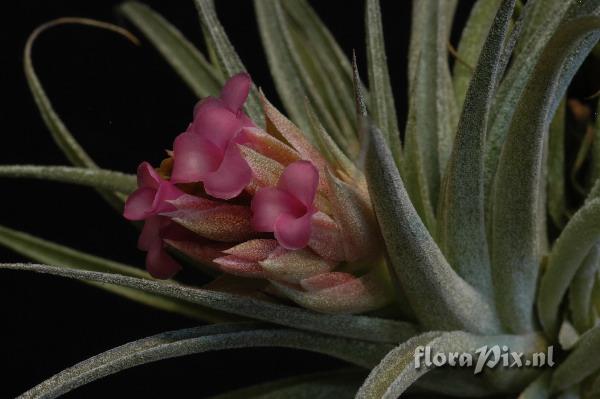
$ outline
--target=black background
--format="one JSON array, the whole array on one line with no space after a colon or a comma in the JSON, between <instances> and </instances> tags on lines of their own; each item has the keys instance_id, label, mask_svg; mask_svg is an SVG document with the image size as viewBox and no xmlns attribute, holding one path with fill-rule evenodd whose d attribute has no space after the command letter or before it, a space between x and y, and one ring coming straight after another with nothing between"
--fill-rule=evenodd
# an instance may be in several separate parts
<instances>
[{"instance_id":1,"label":"black background","mask_svg":"<svg viewBox=\"0 0 600 399\"><path fill-rule=\"evenodd\" d=\"M133 172L142 159L157 164L176 135L184 129L190 119L195 97L146 40L138 48L116 35L89 27L63 26L44 33L33 47L34 66L58 113L83 146L103 168ZM0 380L0 398L13 397L61 370L98 353L129 341L164 331L195 326L193 321L144 307L80 283L30 273L2 271L0 275L0 367L5 369ZM141 366L91 384L66 395L70 398L126 396L153 398L194 396L199 398L231 389L307 371L331 369L342 364L323 356L286 349L252 349L203 354ZM0 164L68 164L43 125L25 81L22 69L22 51L28 34L41 23L62 16L81 16L122 24L137 33L114 9L119 1L44 0L30 1L3 2L1 48ZM39 181L2 179L0 183L0 224L24 231L92 253L135 265L143 265L143 254L135 250L137 232L89 189ZM251 0L217 0L217 6L222 22L256 83L278 104L261 46ZM402 125L406 109L406 58L410 25L410 1L388 0L382 2L390 66ZM364 63L363 0L312 0L312 4L329 26L347 54L356 48L360 63ZM177 26L185 35L202 48L202 39L196 11L192 1L155 1L145 1ZM470 1L462 1L458 13L457 26L462 24L470 6ZM20 256L0 248L0 261L23 261Z\"/></svg>"}]
</instances>

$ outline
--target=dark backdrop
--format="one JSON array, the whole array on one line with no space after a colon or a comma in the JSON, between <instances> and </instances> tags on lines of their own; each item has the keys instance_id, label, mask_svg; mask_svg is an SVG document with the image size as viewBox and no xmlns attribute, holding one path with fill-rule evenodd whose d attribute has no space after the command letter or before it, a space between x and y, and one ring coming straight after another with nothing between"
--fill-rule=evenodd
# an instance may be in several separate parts
<instances>
[{"instance_id":1,"label":"dark backdrop","mask_svg":"<svg viewBox=\"0 0 600 399\"><path fill-rule=\"evenodd\" d=\"M148 160L155 164L163 157L163 151L190 120L195 97L146 40L139 49L116 35L88 27L63 26L43 34L34 47L34 63L43 84L58 113L100 166L133 173L139 161ZM13 397L61 370L100 352L129 341L164 331L194 326L194 322L185 318L153 310L80 283L30 273L2 271L0 275L0 367L5 369L0 380L0 398ZM227 390L311 370L325 370L342 364L323 356L284 349L254 349L210 353L145 365L88 385L65 396L71 398L126 396L152 398L194 396L199 398ZM1 52L0 164L67 164L66 160L54 144L43 124L27 87L22 70L22 50L28 34L41 23L61 16L81 16L119 23L131 28L114 10L119 1L43 0L22 0L3 3L3 28ZM0 224L129 264L143 265L143 254L135 249L137 232L89 189L39 181L2 179L0 183ZM278 104L261 46L250 0L217 0L218 11L231 39L256 82ZM406 59L411 6L408 1L387 0L382 2L389 57L401 120L405 114ZM313 5L328 24L348 55L356 48L360 63L364 63L363 0L312 0ZM182 30L187 37L201 46L201 32L193 2L147 0L149 4ZM0 261L23 261L20 256L0 248ZM463 21L471 2L463 0L458 13L459 21Z\"/></svg>"}]
</instances>

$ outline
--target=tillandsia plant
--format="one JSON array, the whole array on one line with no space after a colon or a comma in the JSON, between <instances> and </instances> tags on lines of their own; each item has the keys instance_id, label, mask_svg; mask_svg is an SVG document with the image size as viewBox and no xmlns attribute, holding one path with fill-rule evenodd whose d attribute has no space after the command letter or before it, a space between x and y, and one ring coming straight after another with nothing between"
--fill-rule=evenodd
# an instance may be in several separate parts
<instances>
[{"instance_id":1,"label":"tillandsia plant","mask_svg":"<svg viewBox=\"0 0 600 399\"><path fill-rule=\"evenodd\" d=\"M128 31L107 23L82 19L64 19L51 22L34 31L25 49L25 73L39 109L55 140L75 166L2 166L1 176L43 178L93 187L130 221L143 221L138 247L147 253L145 271L80 252L1 226L0 243L43 264L0 264L0 268L40 272L87 281L145 304L208 322L201 327L163 333L118 347L75 365L26 392L23 397L53 398L94 380L143 363L218 349L265 346L290 347L327 354L357 367L284 380L218 396L222 398L319 397L395 398L407 391L454 397L480 397L520 394L519 398L592 397L600 396L600 123L590 110L595 100L567 98L567 89L584 60L600 57L595 47L600 37L600 0L480 0L474 3L456 50L449 42L457 0L414 0L408 66L408 118L401 135L387 65L379 0L365 0L365 16L368 81L360 80L356 58L349 60L306 0L255 0L254 7L271 73L288 116L273 106L251 80L219 21L212 0L196 0L209 57L203 55L163 18L142 3L125 2L119 10L147 37L201 99L159 166L141 162L136 176L100 169L77 143L53 109L31 64L31 44L44 29L63 23L81 23L108 29L136 40ZM484 369L441 367L443 359L473 356L485 348L500 348ZM208 286L194 287L175 282L179 269L195 267L215 277ZM583 132L580 148L574 161L564 148ZM433 361L420 368L419 353L435 353ZM526 367L543 353L546 367Z\"/></svg>"}]
</instances>

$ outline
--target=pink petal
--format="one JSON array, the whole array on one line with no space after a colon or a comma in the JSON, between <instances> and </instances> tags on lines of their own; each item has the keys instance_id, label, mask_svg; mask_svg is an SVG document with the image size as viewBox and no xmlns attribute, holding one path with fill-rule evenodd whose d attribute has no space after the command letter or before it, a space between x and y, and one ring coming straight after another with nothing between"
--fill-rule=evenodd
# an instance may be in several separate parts
<instances>
[{"instance_id":1,"label":"pink petal","mask_svg":"<svg viewBox=\"0 0 600 399\"><path fill-rule=\"evenodd\" d=\"M329 272L310 277L300 281L300 285L307 291L316 291L324 289L331 288L338 285L347 283L358 278L351 274L342 272Z\"/></svg>"},{"instance_id":2,"label":"pink petal","mask_svg":"<svg viewBox=\"0 0 600 399\"><path fill-rule=\"evenodd\" d=\"M250 76L246 73L238 73L230 78L225 84L220 94L220 98L231 111L235 113L239 112L242 108L246 100L252 83Z\"/></svg>"},{"instance_id":3,"label":"pink petal","mask_svg":"<svg viewBox=\"0 0 600 399\"><path fill-rule=\"evenodd\" d=\"M206 192L213 197L227 200L238 196L250 182L252 178L252 172L246 161L245 161L235 143L231 143L227 148L223 159L218 169L214 172L206 176L204 180L204 187Z\"/></svg>"},{"instance_id":4,"label":"pink petal","mask_svg":"<svg viewBox=\"0 0 600 399\"><path fill-rule=\"evenodd\" d=\"M275 225L280 215L284 213L292 215L301 216L305 211L304 206L288 193L276 188L261 188L255 195L252 200L251 207L253 213L252 226L256 232L271 232L275 231Z\"/></svg>"},{"instance_id":5,"label":"pink petal","mask_svg":"<svg viewBox=\"0 0 600 399\"><path fill-rule=\"evenodd\" d=\"M155 169L147 162L143 162L138 166L137 173L137 177L138 187L147 187L157 189L161 179L159 175Z\"/></svg>"},{"instance_id":6,"label":"pink petal","mask_svg":"<svg viewBox=\"0 0 600 399\"><path fill-rule=\"evenodd\" d=\"M308 161L296 161L286 167L279 181L278 186L281 189L289 193L302 203L308 209L312 207L316 193L317 188L319 181L319 173L312 163Z\"/></svg>"},{"instance_id":7,"label":"pink petal","mask_svg":"<svg viewBox=\"0 0 600 399\"><path fill-rule=\"evenodd\" d=\"M300 218L296 218L292 215L288 213L282 213L276 221L274 231L275 237L281 246L287 249L292 250L302 249L308 245L311 233L311 224L312 214L308 213Z\"/></svg>"},{"instance_id":8,"label":"pink petal","mask_svg":"<svg viewBox=\"0 0 600 399\"><path fill-rule=\"evenodd\" d=\"M199 135L208 140L224 152L229 142L242 127L242 121L220 101L212 98L210 101L203 102L198 108L193 122L191 128L191 132Z\"/></svg>"},{"instance_id":9,"label":"pink petal","mask_svg":"<svg viewBox=\"0 0 600 399\"><path fill-rule=\"evenodd\" d=\"M181 268L181 267L166 251L163 247L162 243L158 243L148 251L146 258L146 270L154 277L160 279L168 279L175 275Z\"/></svg>"},{"instance_id":10,"label":"pink petal","mask_svg":"<svg viewBox=\"0 0 600 399\"><path fill-rule=\"evenodd\" d=\"M223 153L219 148L209 141L198 135L193 133L183 133L176 138L174 144L174 160L171 181L174 183L184 183L201 181L206 175L216 170L219 166L223 158Z\"/></svg>"},{"instance_id":11,"label":"pink petal","mask_svg":"<svg viewBox=\"0 0 600 399\"><path fill-rule=\"evenodd\" d=\"M154 216L147 219L144 224L142 231L138 239L138 248L142 250L147 251L154 246L155 246L156 242L161 242L160 235L160 231L161 227L165 224L168 219L160 216Z\"/></svg>"},{"instance_id":12,"label":"pink petal","mask_svg":"<svg viewBox=\"0 0 600 399\"><path fill-rule=\"evenodd\" d=\"M152 213L157 214L167 212L174 210L174 206L169 202L176 199L185 193L182 191L173 184L167 181L163 181L160 185L154 199Z\"/></svg>"},{"instance_id":13,"label":"pink petal","mask_svg":"<svg viewBox=\"0 0 600 399\"><path fill-rule=\"evenodd\" d=\"M156 191L155 189L147 187L142 187L133 192L127 199L124 208L124 217L129 220L142 220L146 218L151 214Z\"/></svg>"}]
</instances>

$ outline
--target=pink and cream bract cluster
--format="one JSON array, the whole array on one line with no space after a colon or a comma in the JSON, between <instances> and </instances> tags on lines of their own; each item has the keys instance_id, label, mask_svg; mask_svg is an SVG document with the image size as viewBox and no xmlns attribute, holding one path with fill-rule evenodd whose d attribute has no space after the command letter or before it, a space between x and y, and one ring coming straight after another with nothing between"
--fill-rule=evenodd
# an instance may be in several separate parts
<instances>
[{"instance_id":1,"label":"pink and cream bract cluster","mask_svg":"<svg viewBox=\"0 0 600 399\"><path fill-rule=\"evenodd\" d=\"M389 297L386 287L386 277L376 265L382 260L370 257L377 253L378 231L363 178L346 178L357 172L340 170L331 166L296 126L278 111L261 94L267 129L262 131L242 110L252 84L248 74L239 73L228 80L218 98L209 97L199 102L187 130L176 137L169 157L157 170L145 161L138 167L138 189L130 195L125 206L124 215L127 219L145 221L137 246L147 252L146 268L155 278L170 278L182 268L171 253L179 252L191 259L230 275L260 279L269 283L266 291L289 299L304 307L328 313L357 313L376 309L388 303Z\"/></svg>"}]
</instances>

